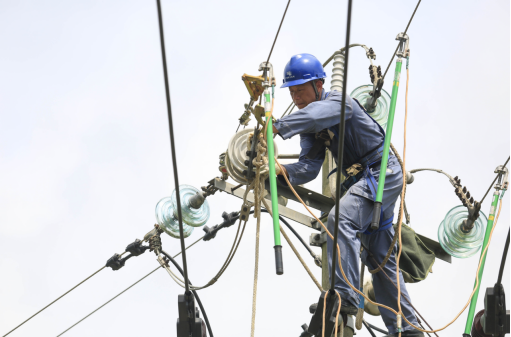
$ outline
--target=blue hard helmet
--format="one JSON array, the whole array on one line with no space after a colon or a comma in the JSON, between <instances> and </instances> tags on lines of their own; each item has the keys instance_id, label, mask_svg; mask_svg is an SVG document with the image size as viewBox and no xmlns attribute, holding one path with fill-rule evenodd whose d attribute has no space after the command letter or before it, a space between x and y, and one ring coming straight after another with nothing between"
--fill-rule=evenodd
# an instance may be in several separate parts
<instances>
[{"instance_id":1,"label":"blue hard helmet","mask_svg":"<svg viewBox=\"0 0 511 337\"><path fill-rule=\"evenodd\" d=\"M326 74L320 61L314 56L310 54L299 54L291 57L290 61L287 64L284 71L284 78L282 88L299 85L310 81L325 78Z\"/></svg>"}]
</instances>

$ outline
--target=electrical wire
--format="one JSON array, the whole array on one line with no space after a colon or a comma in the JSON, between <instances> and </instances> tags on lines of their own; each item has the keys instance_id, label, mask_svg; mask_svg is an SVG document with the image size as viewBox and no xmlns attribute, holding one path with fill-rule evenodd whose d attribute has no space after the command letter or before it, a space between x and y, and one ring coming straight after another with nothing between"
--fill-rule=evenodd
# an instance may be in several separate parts
<instances>
[{"instance_id":1,"label":"electrical wire","mask_svg":"<svg viewBox=\"0 0 511 337\"><path fill-rule=\"evenodd\" d=\"M69 290L56 299L40 310L27 319L10 331L1 337L4 337L10 334L14 331L33 318L46 309L59 300L85 282L101 271L107 267L105 265L98 270L89 276Z\"/></svg>"},{"instance_id":2,"label":"electrical wire","mask_svg":"<svg viewBox=\"0 0 511 337\"><path fill-rule=\"evenodd\" d=\"M77 325L90 316L115 299L134 286L153 273L160 268L161 268L159 265L158 267L130 286L125 289L121 292L99 307L83 318L58 335L57 336L57 337L61 336L68 331Z\"/></svg>"},{"instance_id":3,"label":"electrical wire","mask_svg":"<svg viewBox=\"0 0 511 337\"><path fill-rule=\"evenodd\" d=\"M280 221L284 223L298 239L311 255L315 256L316 255L305 241L296 231L280 214L279 217ZM269 213L269 211L265 209L261 209L261 212L264 212ZM249 212L252 214L253 212L254 211Z\"/></svg>"},{"instance_id":4,"label":"electrical wire","mask_svg":"<svg viewBox=\"0 0 511 337\"><path fill-rule=\"evenodd\" d=\"M274 40L269 54L267 59L266 64L269 62L273 50L277 39L281 28L285 17L291 0L288 0L288 2L284 13L282 18L277 32Z\"/></svg>"},{"instance_id":5,"label":"electrical wire","mask_svg":"<svg viewBox=\"0 0 511 337\"><path fill-rule=\"evenodd\" d=\"M335 223L337 224L339 220L339 211L341 178L340 174L342 170L340 169L343 165L344 143L345 117L346 93L348 72L350 36L351 28L351 22L352 0L349 0L348 3L346 32L345 45L345 60L343 78L343 87L341 109L338 136L338 162L340 166L336 173L336 185ZM334 245L334 248L332 252L332 266L336 266L337 252L337 245ZM337 242L339 229L335 226L333 238L334 242ZM330 288L333 292L335 289L335 277L331 277L331 284Z\"/></svg>"},{"instance_id":6,"label":"electrical wire","mask_svg":"<svg viewBox=\"0 0 511 337\"><path fill-rule=\"evenodd\" d=\"M419 6L421 2L421 0L419 0L409 21L403 34L405 36L410 25ZM393 55L388 65L382 78L382 82L385 77L390 67L397 52L399 48L400 42L399 42Z\"/></svg>"},{"instance_id":7,"label":"electrical wire","mask_svg":"<svg viewBox=\"0 0 511 337\"><path fill-rule=\"evenodd\" d=\"M372 330L372 329L364 319L362 322L363 324L371 335L372 337L376 337L375 333Z\"/></svg>"},{"instance_id":8,"label":"electrical wire","mask_svg":"<svg viewBox=\"0 0 511 337\"><path fill-rule=\"evenodd\" d=\"M172 160L175 186L176 200L178 216L181 248L183 264L186 294L189 292L188 276L186 256L185 249L184 236L181 205L179 184L177 166L174 135L170 95L170 91L169 87L165 48L164 35L160 0L157 0L158 17L161 49L162 55L162 60L164 75L166 101L168 116L170 140Z\"/></svg>"},{"instance_id":9,"label":"electrical wire","mask_svg":"<svg viewBox=\"0 0 511 337\"><path fill-rule=\"evenodd\" d=\"M499 176L499 174L497 174L497 175L493 181L483 197L480 202L482 204L483 201L486 197L491 189L498 178ZM511 157L510 155L506 161L504 165L501 166L505 167L509 161Z\"/></svg>"},{"instance_id":10,"label":"electrical wire","mask_svg":"<svg viewBox=\"0 0 511 337\"><path fill-rule=\"evenodd\" d=\"M428 168L420 168L418 169L414 169L407 172L414 174L412 173L414 173L422 171L432 171L443 174L448 177L449 181L454 187L456 183L455 182L452 176L442 170L438 169Z\"/></svg>"},{"instance_id":11,"label":"electrical wire","mask_svg":"<svg viewBox=\"0 0 511 337\"><path fill-rule=\"evenodd\" d=\"M377 331L386 335L390 333L389 332L380 328L377 327L371 324L364 320L363 322L369 327Z\"/></svg>"},{"instance_id":12,"label":"electrical wire","mask_svg":"<svg viewBox=\"0 0 511 337\"><path fill-rule=\"evenodd\" d=\"M195 297L199 306L204 317L205 322L209 332L210 337L213 337L213 334L211 326L205 310L201 301L196 291L195 290L191 290ZM171 256L163 250L161 250L161 253L167 257L181 274L181 275L185 275L182 269L172 256ZM192 284L190 280L188 280L190 284Z\"/></svg>"},{"instance_id":13,"label":"electrical wire","mask_svg":"<svg viewBox=\"0 0 511 337\"><path fill-rule=\"evenodd\" d=\"M509 246L510 238L510 232L508 228L508 233L503 254L501 261L497 282L497 285L500 285L501 283L504 269Z\"/></svg>"},{"instance_id":14,"label":"electrical wire","mask_svg":"<svg viewBox=\"0 0 511 337\"><path fill-rule=\"evenodd\" d=\"M141 281L146 278L160 268L162 267L160 266L159 266L153 270L131 285L109 300L96 309L73 325L64 331L59 335L57 337L61 336L62 335L69 330L90 316L106 305L111 302L125 292ZM185 250L189 249L190 248L203 239L204 236L199 239L185 248ZM180 252L173 256L173 258L175 258L181 254L181 252Z\"/></svg>"}]
</instances>

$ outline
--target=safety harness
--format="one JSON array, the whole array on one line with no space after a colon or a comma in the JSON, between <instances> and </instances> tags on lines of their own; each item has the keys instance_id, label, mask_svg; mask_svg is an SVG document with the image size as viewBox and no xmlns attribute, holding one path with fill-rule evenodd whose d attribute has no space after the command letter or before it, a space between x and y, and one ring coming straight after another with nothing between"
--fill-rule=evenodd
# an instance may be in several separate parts
<instances>
[{"instance_id":1,"label":"safety harness","mask_svg":"<svg viewBox=\"0 0 511 337\"><path fill-rule=\"evenodd\" d=\"M353 160L356 157L348 147L345 148L347 160L343 160L343 162L355 162L350 166L346 165L342 165L342 169L343 173L346 177L345 181L341 184L341 195L357 182L364 176L370 189L374 201L376 197L376 193L378 188L378 183L371 171L371 167L376 164L381 162L383 154L383 142L376 148L371 150L360 158ZM324 146L330 148L335 138L339 139L338 128L333 126L316 133L316 140L306 156L306 158L312 159L316 158ZM387 219L383 220L383 208L381 211L379 229L372 231L367 230L363 233L368 235L391 228L394 216L393 214ZM356 99L352 98L358 105L371 119L379 127L380 131L385 137L385 132L381 126L368 114L366 110ZM338 170L335 168L329 173L327 178ZM325 98L328 97L328 93Z\"/></svg>"}]
</instances>

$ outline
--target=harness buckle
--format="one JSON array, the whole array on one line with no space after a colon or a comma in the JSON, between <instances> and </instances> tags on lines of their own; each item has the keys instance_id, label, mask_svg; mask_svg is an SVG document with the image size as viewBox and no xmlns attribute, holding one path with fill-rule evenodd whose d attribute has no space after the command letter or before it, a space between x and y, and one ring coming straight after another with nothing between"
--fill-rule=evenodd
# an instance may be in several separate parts
<instances>
[{"instance_id":1,"label":"harness buckle","mask_svg":"<svg viewBox=\"0 0 511 337\"><path fill-rule=\"evenodd\" d=\"M355 176L359 173L363 171L364 169L362 165L358 163L355 163L347 169L346 170L346 174L347 172L348 176Z\"/></svg>"}]
</instances>

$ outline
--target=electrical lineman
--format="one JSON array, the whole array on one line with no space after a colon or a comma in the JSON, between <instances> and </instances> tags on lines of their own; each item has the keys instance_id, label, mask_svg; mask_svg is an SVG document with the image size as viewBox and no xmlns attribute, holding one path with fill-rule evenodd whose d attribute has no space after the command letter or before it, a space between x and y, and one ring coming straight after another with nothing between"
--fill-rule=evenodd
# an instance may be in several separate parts
<instances>
[{"instance_id":1,"label":"electrical lineman","mask_svg":"<svg viewBox=\"0 0 511 337\"><path fill-rule=\"evenodd\" d=\"M342 266L348 280L353 285L359 285L359 271L358 260L361 244L356 233L362 233L361 240L370 251L362 251L362 260L371 270L379 267L367 259L370 253L379 263L385 259L394 237L394 231L392 224L395 203L402 189L403 179L401 167L393 153L389 154L382 204L382 213L379 229L370 233L370 225L380 169L385 132L366 112L364 108L354 99L346 96L346 120L344 140L344 158L341 168L346 180L341 186L342 192L346 192L340 201L339 212L339 229L338 244L340 248ZM292 57L286 66L284 72L284 83L281 88L289 87L292 100L300 110L278 120L273 124L274 132L287 139L299 134L301 150L299 161L285 166L279 175L286 174L293 185L299 185L309 182L317 177L325 157L325 149L328 147L337 163L339 121L341 110L342 94L336 91L328 92L322 89L326 75L321 64L312 54L300 54ZM336 265L335 289L341 296L341 313L353 315L357 313L359 297L344 280L338 265ZM382 273L375 273L373 277L376 301L397 310L397 291L390 280L386 279ZM397 335L396 316L388 310L380 308L383 319L390 333ZM383 268L392 280L396 279L395 248ZM401 303L403 315L413 324L417 325L416 315L408 303ZM423 333L416 330L407 324L403 323L401 336L423 336ZM329 270L331 276L333 241L327 238ZM334 232L335 212L333 208L328 217L328 230ZM402 275L400 275L401 293L409 299Z\"/></svg>"}]
</instances>

